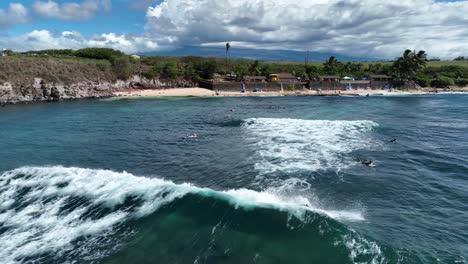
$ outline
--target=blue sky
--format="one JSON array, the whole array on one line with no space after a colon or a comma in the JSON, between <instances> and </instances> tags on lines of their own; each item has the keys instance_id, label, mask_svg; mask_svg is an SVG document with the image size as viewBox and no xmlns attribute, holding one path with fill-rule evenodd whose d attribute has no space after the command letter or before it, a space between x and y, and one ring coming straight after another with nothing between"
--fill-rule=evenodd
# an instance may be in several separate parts
<instances>
[{"instance_id":1,"label":"blue sky","mask_svg":"<svg viewBox=\"0 0 468 264\"><path fill-rule=\"evenodd\" d=\"M424 49L433 57L448 58L467 54L468 46L468 1L449 1L415 0L383 3L379 0L254 0L136 0L2 0L0 4L0 48L9 48L20 50L51 48L77 48L92 46L117 48L129 53L166 52L188 46L205 48L222 47L224 42L231 42L235 48L249 49L305 51L366 57L394 58L405 49Z\"/></svg>"},{"instance_id":2,"label":"blue sky","mask_svg":"<svg viewBox=\"0 0 468 264\"><path fill-rule=\"evenodd\" d=\"M95 16L89 19L83 20L60 20L35 16L33 15L31 19L31 23L23 24L19 24L7 30L10 34L21 34L29 32L36 29L43 29L61 31L79 30L82 34L90 36L94 34L107 33L105 32L128 33L133 33L140 34L144 32L145 16L146 10L130 8L132 1L126 0L114 0L112 3L112 10L110 11L97 12ZM8 5L16 1L3 1L0 4L0 9L8 9ZM16 2L21 2L24 6L32 6L35 0L24 0ZM79 1L57 0L56 3L77 2L81 2Z\"/></svg>"}]
</instances>

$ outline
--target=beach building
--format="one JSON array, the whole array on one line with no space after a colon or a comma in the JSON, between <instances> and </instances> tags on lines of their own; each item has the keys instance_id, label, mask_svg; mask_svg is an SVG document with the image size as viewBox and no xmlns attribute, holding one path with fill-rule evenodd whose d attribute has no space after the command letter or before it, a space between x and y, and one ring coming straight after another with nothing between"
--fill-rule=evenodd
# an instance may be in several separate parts
<instances>
[{"instance_id":1,"label":"beach building","mask_svg":"<svg viewBox=\"0 0 468 264\"><path fill-rule=\"evenodd\" d=\"M270 80L273 82L292 83L296 82L300 82L300 80L295 76L289 73L277 73L275 74L271 74L270 76Z\"/></svg>"},{"instance_id":2,"label":"beach building","mask_svg":"<svg viewBox=\"0 0 468 264\"><path fill-rule=\"evenodd\" d=\"M309 82L309 88L311 89L315 89L322 90L320 89L330 90L334 90L341 89L340 78L340 76L334 75L323 75L318 77L318 79L315 79Z\"/></svg>"},{"instance_id":3,"label":"beach building","mask_svg":"<svg viewBox=\"0 0 468 264\"><path fill-rule=\"evenodd\" d=\"M299 79L295 76L289 73L279 73L277 74L278 80L279 82L284 83L296 83L300 82L300 79Z\"/></svg>"},{"instance_id":4,"label":"beach building","mask_svg":"<svg viewBox=\"0 0 468 264\"><path fill-rule=\"evenodd\" d=\"M327 75L323 76L319 76L319 80L322 82L339 82L340 80L340 76L334 75Z\"/></svg>"},{"instance_id":5,"label":"beach building","mask_svg":"<svg viewBox=\"0 0 468 264\"><path fill-rule=\"evenodd\" d=\"M369 78L371 83L371 87L374 89L383 89L381 88L387 89L391 87L394 80L393 77L385 75L369 75Z\"/></svg>"},{"instance_id":6,"label":"beach building","mask_svg":"<svg viewBox=\"0 0 468 264\"><path fill-rule=\"evenodd\" d=\"M138 55L132 55L130 56L132 59L139 60L142 58Z\"/></svg>"},{"instance_id":7,"label":"beach building","mask_svg":"<svg viewBox=\"0 0 468 264\"><path fill-rule=\"evenodd\" d=\"M266 77L264 76L244 76L243 78L244 88L246 88L250 91L255 91L257 92L267 88Z\"/></svg>"},{"instance_id":8,"label":"beach building","mask_svg":"<svg viewBox=\"0 0 468 264\"><path fill-rule=\"evenodd\" d=\"M264 82L266 81L266 77L264 76L244 76L243 81L247 83L250 83L255 82L253 83L260 82Z\"/></svg>"},{"instance_id":9,"label":"beach building","mask_svg":"<svg viewBox=\"0 0 468 264\"><path fill-rule=\"evenodd\" d=\"M340 80L340 83L344 89L369 89L371 88L371 84L370 80L364 80L342 79L344 80Z\"/></svg>"},{"instance_id":10,"label":"beach building","mask_svg":"<svg viewBox=\"0 0 468 264\"><path fill-rule=\"evenodd\" d=\"M372 81L381 82L381 81L386 82L391 82L393 79L393 77L386 75L369 75L369 79Z\"/></svg>"}]
</instances>

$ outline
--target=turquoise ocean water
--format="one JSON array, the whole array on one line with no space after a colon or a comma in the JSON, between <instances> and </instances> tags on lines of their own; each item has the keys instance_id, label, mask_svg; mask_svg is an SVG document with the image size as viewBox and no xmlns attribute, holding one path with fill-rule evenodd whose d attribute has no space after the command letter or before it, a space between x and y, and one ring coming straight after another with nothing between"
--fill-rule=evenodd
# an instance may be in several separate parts
<instances>
[{"instance_id":1,"label":"turquoise ocean water","mask_svg":"<svg viewBox=\"0 0 468 264\"><path fill-rule=\"evenodd\" d=\"M204 98L181 98L84 101L0 107L0 263L467 263L468 254L468 95L430 95L424 96L354 97L319 98L315 97ZM374 160L377 166L371 169L360 164L364 160ZM198 138L183 138L195 132ZM387 142L396 137L397 143Z\"/></svg>"}]
</instances>

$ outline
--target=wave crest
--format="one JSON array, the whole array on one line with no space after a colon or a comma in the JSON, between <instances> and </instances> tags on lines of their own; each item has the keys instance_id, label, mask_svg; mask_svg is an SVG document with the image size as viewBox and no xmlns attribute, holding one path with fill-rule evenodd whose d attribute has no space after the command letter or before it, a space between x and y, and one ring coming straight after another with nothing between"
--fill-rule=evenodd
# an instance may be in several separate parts
<instances>
[{"instance_id":1,"label":"wave crest","mask_svg":"<svg viewBox=\"0 0 468 264\"><path fill-rule=\"evenodd\" d=\"M224 200L237 208L249 209L260 207L284 211L301 219L309 212L318 213L333 218L354 221L365 220L360 212L330 211L314 207L308 199L300 196L283 197L270 191L260 192L245 189L221 191L196 187L190 184L177 184L162 179L138 177L126 172L119 173L106 170L96 170L58 167L24 167L3 173L0 177L0 225L5 231L0 230L0 241L7 241L0 249L0 259L13 263L17 260L32 255L36 255L51 251L56 252L67 249L75 239L111 230L115 226L133 218L139 218L152 214L161 207L188 194L192 194Z\"/></svg>"}]
</instances>

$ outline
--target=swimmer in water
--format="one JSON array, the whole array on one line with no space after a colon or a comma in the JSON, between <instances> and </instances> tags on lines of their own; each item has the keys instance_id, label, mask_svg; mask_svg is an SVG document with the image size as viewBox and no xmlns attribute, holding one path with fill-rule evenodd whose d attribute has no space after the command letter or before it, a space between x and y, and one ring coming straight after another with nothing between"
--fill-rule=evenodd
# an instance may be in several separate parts
<instances>
[{"instance_id":1,"label":"swimmer in water","mask_svg":"<svg viewBox=\"0 0 468 264\"><path fill-rule=\"evenodd\" d=\"M361 162L362 164L368 167L376 167L376 163L375 165L374 161L370 160L365 161Z\"/></svg>"},{"instance_id":2,"label":"swimmer in water","mask_svg":"<svg viewBox=\"0 0 468 264\"><path fill-rule=\"evenodd\" d=\"M198 137L196 133L192 133L194 134L188 135L185 137L182 138L184 139L197 139Z\"/></svg>"}]
</instances>

